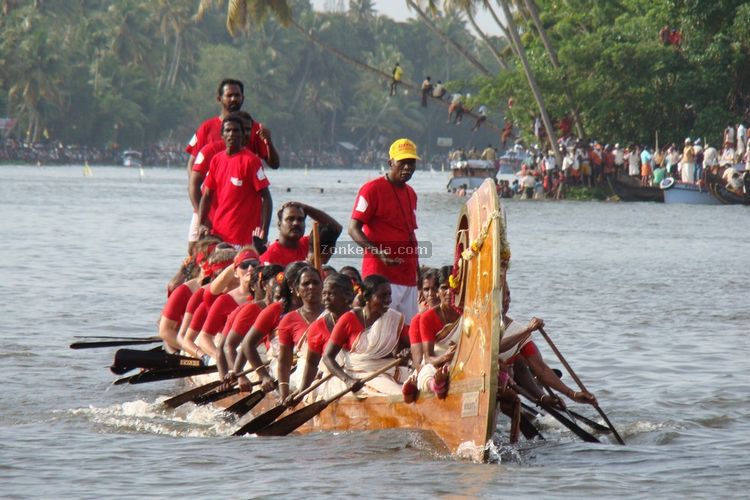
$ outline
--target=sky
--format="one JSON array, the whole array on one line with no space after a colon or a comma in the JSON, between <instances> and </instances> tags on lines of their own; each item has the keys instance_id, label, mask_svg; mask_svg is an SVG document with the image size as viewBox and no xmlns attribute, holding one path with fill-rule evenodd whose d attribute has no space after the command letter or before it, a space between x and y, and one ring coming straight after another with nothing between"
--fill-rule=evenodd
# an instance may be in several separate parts
<instances>
[{"instance_id":1,"label":"sky","mask_svg":"<svg viewBox=\"0 0 750 500\"><path fill-rule=\"evenodd\" d=\"M388 16L398 21L403 21L409 18L415 18L416 14L408 9L404 0L374 0L376 10L380 13ZM501 36L500 30L492 18L491 14L482 9L476 17L478 25L487 33L491 35ZM312 0L312 4L316 10L324 10L330 0ZM496 7L495 12L502 20L503 18L500 7ZM348 9L348 0L343 0L344 6ZM467 20L467 26L471 31L471 27ZM338 4L338 0L334 0L334 3Z\"/></svg>"}]
</instances>

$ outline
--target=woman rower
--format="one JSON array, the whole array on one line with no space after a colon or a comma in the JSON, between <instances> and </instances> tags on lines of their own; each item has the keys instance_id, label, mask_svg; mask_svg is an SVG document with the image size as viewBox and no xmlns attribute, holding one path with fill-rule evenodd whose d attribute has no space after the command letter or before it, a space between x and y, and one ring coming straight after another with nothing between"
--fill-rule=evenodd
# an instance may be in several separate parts
<instances>
[{"instance_id":1,"label":"woman rower","mask_svg":"<svg viewBox=\"0 0 750 500\"><path fill-rule=\"evenodd\" d=\"M318 271L312 267L308 267L301 270L292 284L292 291L301 301L303 305L287 314L280 320L277 330L279 348L277 370L277 377L279 389L279 397L283 402L290 393L290 375L294 352L299 352L306 339L306 333L311 323L317 319L324 311L321 294L322 284ZM297 369L301 371L301 367L298 363ZM297 388L292 386L292 390Z\"/></svg>"},{"instance_id":2,"label":"woman rower","mask_svg":"<svg viewBox=\"0 0 750 500\"><path fill-rule=\"evenodd\" d=\"M442 266L437 274L439 304L425 311L420 317L419 331L423 358L417 377L417 388L421 391L431 390L440 399L445 398L448 392L449 370L448 365L456 352L456 342L460 334L460 323L461 313L453 304L453 296L450 281L452 274L452 266ZM405 400L410 402L407 396L408 391L404 390Z\"/></svg>"},{"instance_id":3,"label":"woman rower","mask_svg":"<svg viewBox=\"0 0 750 500\"><path fill-rule=\"evenodd\" d=\"M227 267L215 281L220 282L227 282L223 289L230 289L225 293L221 293L213 302L198 336L196 342L200 349L215 360L219 354L217 343L223 340L223 329L229 315L240 306L248 302L252 297L251 277L253 267L258 265L258 255L254 248L248 246L240 249L235 258L233 264Z\"/></svg>"},{"instance_id":4,"label":"woman rower","mask_svg":"<svg viewBox=\"0 0 750 500\"><path fill-rule=\"evenodd\" d=\"M363 307L358 307L342 315L336 324L324 352L323 360L326 366L332 373L346 384L351 385L360 383L357 376L364 376L385 366L392 360L402 340L405 346L408 342L408 333L404 325L404 316L399 312L389 308L391 301L391 287L387 279L380 275L370 275L363 280L361 294L365 303ZM401 394L401 385L398 380L404 380L398 366L368 382L367 387L383 394ZM347 351L346 362L346 371L335 359L342 349Z\"/></svg>"},{"instance_id":5,"label":"woman rower","mask_svg":"<svg viewBox=\"0 0 750 500\"><path fill-rule=\"evenodd\" d=\"M252 368L255 369L260 379L260 389L266 392L273 390L276 384L270 374L269 370L265 367L258 351L257 346L261 341L266 340L267 355L273 358L277 358L277 339L273 336L283 315L301 306L301 301L291 293L290 283L295 282L299 273L305 269L311 267L307 262L293 262L288 265L284 273L277 274L276 281L279 285L275 290L274 302L270 304L261 311L250 330L243 340L241 345L242 355L238 355L233 370L228 375L230 382L243 368L246 360L250 363Z\"/></svg>"},{"instance_id":6,"label":"woman rower","mask_svg":"<svg viewBox=\"0 0 750 500\"><path fill-rule=\"evenodd\" d=\"M234 367L237 360L237 352L242 340L250 329L261 311L269 304L273 302L275 277L279 273L283 271L283 267L278 265L258 266L251 272L251 283L255 285L253 296L257 299L244 304L230 314L224 328L222 337L217 344L218 351L217 365L220 378L225 378L228 373L230 367ZM238 379L239 389L244 392L251 387L249 380L243 376Z\"/></svg>"},{"instance_id":7,"label":"woman rower","mask_svg":"<svg viewBox=\"0 0 750 500\"><path fill-rule=\"evenodd\" d=\"M439 304L437 270L433 268L427 268L422 271L419 281L420 285L418 292L418 312L412 319L409 329L410 349L412 357L412 364L416 370L421 366L423 357L419 319L422 313Z\"/></svg>"},{"instance_id":8,"label":"woman rower","mask_svg":"<svg viewBox=\"0 0 750 500\"><path fill-rule=\"evenodd\" d=\"M204 274L208 276L211 282L198 289L192 297L188 304L187 312L194 311L191 316L185 315L179 336L182 350L195 357L209 361L204 357L206 353L199 348L195 341L200 332L209 310L214 301L224 289L224 283L220 280L213 279L222 271L233 263L237 252L232 248L226 248L217 246L217 247L202 267Z\"/></svg>"},{"instance_id":9,"label":"woman rower","mask_svg":"<svg viewBox=\"0 0 750 500\"><path fill-rule=\"evenodd\" d=\"M341 274L331 274L323 281L322 300L326 311L307 328L307 338L304 361L304 368L296 370L301 372L300 380L296 393L300 392L308 387L312 383L316 376L321 358L332 331L339 318L351 309L351 303L354 295L349 276ZM296 396L293 392L286 401L287 403Z\"/></svg>"}]
</instances>

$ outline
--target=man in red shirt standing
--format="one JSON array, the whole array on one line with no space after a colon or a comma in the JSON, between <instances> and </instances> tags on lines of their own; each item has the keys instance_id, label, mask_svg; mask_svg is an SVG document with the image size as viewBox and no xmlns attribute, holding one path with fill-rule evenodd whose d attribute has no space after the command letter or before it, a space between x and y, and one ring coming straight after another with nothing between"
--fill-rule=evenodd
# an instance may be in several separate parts
<instances>
[{"instance_id":1,"label":"man in red shirt standing","mask_svg":"<svg viewBox=\"0 0 750 500\"><path fill-rule=\"evenodd\" d=\"M259 158L242 146L245 135L243 120L240 116L232 114L225 118L222 125L222 136L226 146L226 151L216 154L211 161L198 211L201 234L211 233L219 237L224 241L238 247L252 243L254 235L265 242L268 234L272 204L268 181Z\"/></svg>"},{"instance_id":2,"label":"man in red shirt standing","mask_svg":"<svg viewBox=\"0 0 750 500\"><path fill-rule=\"evenodd\" d=\"M230 114L240 110L244 101L244 86L241 81L232 79L223 79L218 86L217 99L221 106L221 111L220 115L208 119L201 124L191 139L185 150L190 155L187 166L189 179L188 192L194 211L188 236L189 250L198 238L198 218L197 213L200 200L200 190L195 187L198 176L193 167L196 162L201 163L201 152L203 148L213 142L222 140L222 121ZM266 162L268 166L274 169L279 168L279 156L272 142L270 131L260 123L251 120L251 127L248 133L249 139L244 145L254 154Z\"/></svg>"},{"instance_id":3,"label":"man in red shirt standing","mask_svg":"<svg viewBox=\"0 0 750 500\"><path fill-rule=\"evenodd\" d=\"M342 230L341 225L334 219L323 211L299 202L293 201L284 204L277 213L278 221L279 236L258 259L265 265L274 264L285 266L291 262L307 260L311 236L305 234L305 222L307 215L320 224L321 247L335 247L336 241ZM331 252L322 251L322 263L326 264L331 255Z\"/></svg>"},{"instance_id":4,"label":"man in red shirt standing","mask_svg":"<svg viewBox=\"0 0 750 500\"><path fill-rule=\"evenodd\" d=\"M350 237L365 250L361 267L363 278L373 274L382 275L390 281L392 290L392 307L404 315L406 324L410 324L412 317L417 313L417 292L418 248L415 232L416 224L417 194L407 183L415 171L417 156L416 146L410 139L397 139L389 149L389 171L385 176L366 183L359 189L348 230Z\"/></svg>"}]
</instances>

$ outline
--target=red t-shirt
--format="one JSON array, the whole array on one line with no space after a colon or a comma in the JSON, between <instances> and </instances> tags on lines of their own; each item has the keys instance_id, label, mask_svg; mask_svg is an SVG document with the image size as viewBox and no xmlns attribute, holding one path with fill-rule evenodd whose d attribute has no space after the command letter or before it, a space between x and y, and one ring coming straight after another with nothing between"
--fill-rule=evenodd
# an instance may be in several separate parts
<instances>
[{"instance_id":1,"label":"red t-shirt","mask_svg":"<svg viewBox=\"0 0 750 500\"><path fill-rule=\"evenodd\" d=\"M221 333L226 337L229 333L236 317L240 310L241 310L242 306L236 308L228 315L223 327Z\"/></svg>"},{"instance_id":2,"label":"red t-shirt","mask_svg":"<svg viewBox=\"0 0 750 500\"><path fill-rule=\"evenodd\" d=\"M203 296L203 302L206 307L206 312L208 312L215 301L221 294L215 295L211 293L209 286L207 286L204 291Z\"/></svg>"},{"instance_id":3,"label":"red t-shirt","mask_svg":"<svg viewBox=\"0 0 750 500\"><path fill-rule=\"evenodd\" d=\"M539 352L538 349L533 341L529 341L525 343L519 352L504 362L508 365L511 365L517 360L518 356L530 357Z\"/></svg>"},{"instance_id":4,"label":"red t-shirt","mask_svg":"<svg viewBox=\"0 0 750 500\"><path fill-rule=\"evenodd\" d=\"M209 306L207 306L205 302L201 302L193 314L189 327L195 331L201 331L203 325L208 314Z\"/></svg>"},{"instance_id":5,"label":"red t-shirt","mask_svg":"<svg viewBox=\"0 0 750 500\"><path fill-rule=\"evenodd\" d=\"M380 274L387 278L391 283L406 286L416 286L418 264L417 243L414 232L417 228L416 212L417 206L417 194L408 184L398 187L390 183L386 177L381 177L363 185L360 189L355 202L351 217L363 224L363 231L367 238L382 250L387 250L391 258L400 258L405 261L399 265L387 266L378 258L367 251L363 254L362 273L363 278L372 274Z\"/></svg>"},{"instance_id":6,"label":"red t-shirt","mask_svg":"<svg viewBox=\"0 0 750 500\"><path fill-rule=\"evenodd\" d=\"M202 178L205 178L208 172L211 160L218 153L227 150L223 139L219 139L219 140L211 142L206 145L200 150L195 158L193 165L193 171L200 173Z\"/></svg>"},{"instance_id":7,"label":"red t-shirt","mask_svg":"<svg viewBox=\"0 0 750 500\"><path fill-rule=\"evenodd\" d=\"M283 316L277 328L277 332L280 344L285 346L294 347L299 341L309 326L306 321L299 312L295 310Z\"/></svg>"},{"instance_id":8,"label":"red t-shirt","mask_svg":"<svg viewBox=\"0 0 750 500\"><path fill-rule=\"evenodd\" d=\"M262 306L255 302L250 302L243 305L238 309L236 310L236 314L230 328L230 330L243 337L245 336L253 325L263 308Z\"/></svg>"},{"instance_id":9,"label":"red t-shirt","mask_svg":"<svg viewBox=\"0 0 750 500\"><path fill-rule=\"evenodd\" d=\"M297 248L291 248L281 245L278 240L271 244L263 254L258 258L263 265L276 264L285 266L292 262L306 260L309 252L309 236L304 236L300 238Z\"/></svg>"},{"instance_id":10,"label":"red t-shirt","mask_svg":"<svg viewBox=\"0 0 750 500\"><path fill-rule=\"evenodd\" d=\"M353 343L360 334L364 330L364 326L357 316L353 311L348 311L341 316L334 327L331 333L329 341L342 348L347 351L350 351Z\"/></svg>"},{"instance_id":11,"label":"red t-shirt","mask_svg":"<svg viewBox=\"0 0 750 500\"><path fill-rule=\"evenodd\" d=\"M185 313L194 314L196 310L200 305L203 301L203 296L205 289L203 286L193 293L188 302Z\"/></svg>"},{"instance_id":12,"label":"red t-shirt","mask_svg":"<svg viewBox=\"0 0 750 500\"><path fill-rule=\"evenodd\" d=\"M192 156L196 157L203 147L207 144L214 141L222 139L221 135L222 131L222 120L219 116L215 116L204 121L199 127L184 150Z\"/></svg>"},{"instance_id":13,"label":"red t-shirt","mask_svg":"<svg viewBox=\"0 0 750 500\"><path fill-rule=\"evenodd\" d=\"M283 304L280 302L273 302L261 311L258 315L253 325L255 329L262 333L262 339L269 337L273 330L279 325L283 312Z\"/></svg>"},{"instance_id":14,"label":"red t-shirt","mask_svg":"<svg viewBox=\"0 0 750 500\"><path fill-rule=\"evenodd\" d=\"M412 319L409 328L409 337L410 345L418 344L422 342L420 331L420 319L423 313L417 313Z\"/></svg>"},{"instance_id":15,"label":"red t-shirt","mask_svg":"<svg viewBox=\"0 0 750 500\"><path fill-rule=\"evenodd\" d=\"M182 284L174 290L168 299L162 311L162 315L166 318L179 323L181 322L188 304L193 294L188 285Z\"/></svg>"},{"instance_id":16,"label":"red t-shirt","mask_svg":"<svg viewBox=\"0 0 750 500\"><path fill-rule=\"evenodd\" d=\"M186 147L185 151L196 158L203 148L210 143L217 141L222 141L222 119L218 116L208 119L201 124ZM252 152L264 160L268 160L269 154L269 148L261 138L258 133L261 127L261 123L253 121L249 139L245 147Z\"/></svg>"},{"instance_id":17,"label":"red t-shirt","mask_svg":"<svg viewBox=\"0 0 750 500\"><path fill-rule=\"evenodd\" d=\"M215 300L210 309L202 327L202 330L208 334L215 335L221 332L225 324L230 313L236 309L239 305L231 295L227 294L223 294Z\"/></svg>"},{"instance_id":18,"label":"red t-shirt","mask_svg":"<svg viewBox=\"0 0 750 500\"><path fill-rule=\"evenodd\" d=\"M325 316L315 320L308 328L307 343L308 351L314 352L321 356L325 347L331 335L331 330L329 330L327 321Z\"/></svg>"},{"instance_id":19,"label":"red t-shirt","mask_svg":"<svg viewBox=\"0 0 750 500\"><path fill-rule=\"evenodd\" d=\"M251 244L253 231L261 225L261 210L262 204L260 191L270 185L259 158L245 149L229 157L224 151L216 154L211 161L208 174L204 182L204 187L211 190L217 205L210 215L212 231L224 241L232 244L241 245Z\"/></svg>"},{"instance_id":20,"label":"red t-shirt","mask_svg":"<svg viewBox=\"0 0 750 500\"><path fill-rule=\"evenodd\" d=\"M445 325L439 315L433 307L420 315L419 325L421 342L435 342L436 335Z\"/></svg>"}]
</instances>

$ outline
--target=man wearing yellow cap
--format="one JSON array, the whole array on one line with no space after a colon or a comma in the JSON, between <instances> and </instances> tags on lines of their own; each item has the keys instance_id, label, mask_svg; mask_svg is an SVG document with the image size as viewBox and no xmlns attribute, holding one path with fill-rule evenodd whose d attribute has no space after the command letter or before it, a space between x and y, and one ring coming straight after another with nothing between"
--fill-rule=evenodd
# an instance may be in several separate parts
<instances>
[{"instance_id":1,"label":"man wearing yellow cap","mask_svg":"<svg viewBox=\"0 0 750 500\"><path fill-rule=\"evenodd\" d=\"M417 311L417 290L418 248L415 232L416 224L417 194L407 183L412 177L418 159L416 145L411 140L403 138L395 141L389 148L389 170L386 175L364 184L359 190L352 213L348 231L353 240L364 249L362 265L362 277L379 273L391 282L392 298L391 307L404 314L406 324L410 323L411 319Z\"/></svg>"}]
</instances>

